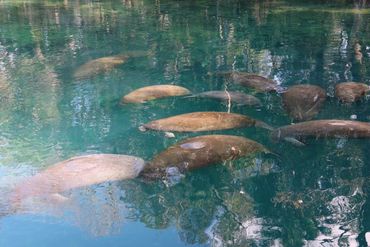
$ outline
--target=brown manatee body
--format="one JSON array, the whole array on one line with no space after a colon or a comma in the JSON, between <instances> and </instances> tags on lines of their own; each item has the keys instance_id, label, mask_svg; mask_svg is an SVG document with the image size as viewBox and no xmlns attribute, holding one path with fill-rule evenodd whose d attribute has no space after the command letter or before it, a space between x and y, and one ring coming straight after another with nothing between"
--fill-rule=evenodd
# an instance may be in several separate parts
<instances>
[{"instance_id":1,"label":"brown manatee body","mask_svg":"<svg viewBox=\"0 0 370 247\"><path fill-rule=\"evenodd\" d=\"M209 91L189 96L192 97L210 98L233 102L239 105L257 106L261 106L262 104L260 100L254 96L239 92L225 91Z\"/></svg>"},{"instance_id":2,"label":"brown manatee body","mask_svg":"<svg viewBox=\"0 0 370 247\"><path fill-rule=\"evenodd\" d=\"M126 55L116 55L118 56L114 56L104 57L92 60L82 65L74 72L73 77L76 79L86 79L92 77L93 77L104 72L107 72L120 65L124 63L129 57Z\"/></svg>"},{"instance_id":3,"label":"brown manatee body","mask_svg":"<svg viewBox=\"0 0 370 247\"><path fill-rule=\"evenodd\" d=\"M326 99L326 94L325 90L318 86L312 85L303 84L301 85L297 85L289 88L282 94L283 104L290 117L296 120L300 121L309 120L313 118L317 115L319 111Z\"/></svg>"},{"instance_id":4,"label":"brown manatee body","mask_svg":"<svg viewBox=\"0 0 370 247\"><path fill-rule=\"evenodd\" d=\"M277 140L289 138L297 138L297 139L306 137L325 138L327 137L332 138L370 138L370 123L357 121L341 120L316 120L312 121L308 121L282 127L275 129L272 133L273 139Z\"/></svg>"},{"instance_id":5,"label":"brown manatee body","mask_svg":"<svg viewBox=\"0 0 370 247\"><path fill-rule=\"evenodd\" d=\"M174 85L156 85L152 86L149 86L137 89L130 93L126 95L122 98L121 103L144 103L147 101L166 97L177 96L185 95L190 94L190 91L186 88Z\"/></svg>"},{"instance_id":6,"label":"brown manatee body","mask_svg":"<svg viewBox=\"0 0 370 247\"><path fill-rule=\"evenodd\" d=\"M345 103L352 103L359 100L364 97L366 93L370 91L370 86L366 84L362 83L350 82L344 82L336 85L335 90L335 96L341 101Z\"/></svg>"},{"instance_id":7,"label":"brown manatee body","mask_svg":"<svg viewBox=\"0 0 370 247\"><path fill-rule=\"evenodd\" d=\"M221 130L254 126L261 127L268 129L273 129L265 123L248 117L243 115L233 113L219 112L192 112L194 113L189 113L152 121L140 127L147 129L163 131L190 132L208 131L217 130Z\"/></svg>"},{"instance_id":8,"label":"brown manatee body","mask_svg":"<svg viewBox=\"0 0 370 247\"><path fill-rule=\"evenodd\" d=\"M260 152L269 152L263 145L246 138L238 136L224 135L203 135L181 141L155 156L146 166L139 175L148 178L156 178L165 177L168 172L168 169L174 168L181 172L201 168L213 164L219 163L224 161L237 159L241 157Z\"/></svg>"},{"instance_id":9,"label":"brown manatee body","mask_svg":"<svg viewBox=\"0 0 370 247\"><path fill-rule=\"evenodd\" d=\"M260 75L249 73L232 71L234 72L220 72L216 73L216 75L225 77L232 81L234 83L239 84L245 87L251 88L255 90L260 92L264 92L281 91L282 89L276 82Z\"/></svg>"},{"instance_id":10,"label":"brown manatee body","mask_svg":"<svg viewBox=\"0 0 370 247\"><path fill-rule=\"evenodd\" d=\"M56 164L49 167L43 171L31 177L26 179L16 186L12 194L13 200L17 200L20 201L28 197L47 196L53 194L62 192L76 188L97 184L109 181L114 181L135 178L143 168L145 163L142 159L134 156L110 154L91 154L93 155L78 156Z\"/></svg>"}]
</instances>

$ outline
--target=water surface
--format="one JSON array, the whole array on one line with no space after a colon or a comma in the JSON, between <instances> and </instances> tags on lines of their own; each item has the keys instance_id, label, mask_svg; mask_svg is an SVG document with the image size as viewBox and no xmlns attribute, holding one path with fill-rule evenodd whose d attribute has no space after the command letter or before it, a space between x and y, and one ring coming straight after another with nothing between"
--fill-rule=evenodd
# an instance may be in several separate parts
<instances>
[{"instance_id":1,"label":"water surface","mask_svg":"<svg viewBox=\"0 0 370 247\"><path fill-rule=\"evenodd\" d=\"M241 1L236 0L166 1L131 0L119 1L73 1L1 0L0 6L0 186L5 195L18 181L71 156L93 153L113 153L139 156L147 160L177 141L197 134L181 133L171 140L158 132L139 132L139 125L159 118L195 111L229 111L248 115L276 127L292 123L281 104L281 97L277 94L257 93L211 75L217 71L239 71L257 73L275 80L284 87L305 83L319 85L328 91L328 99L317 119L349 119L352 114L362 121L370 121L370 107L368 99L347 107L333 99L334 85L344 81L358 81L370 84L370 9L366 4L347 1ZM370 231L369 174L369 141L340 139L324 140L309 140L306 147L298 148L286 143L275 143L270 140L268 131L255 128L212 132L245 136L264 144L280 158L259 156L221 164L187 174L178 184L169 185L160 181L148 185L139 179L105 184L69 191L64 194L71 202L62 206L43 202L32 204L24 214L4 214L0 221L0 246L309 246L366 246L365 233ZM160 100L139 105L118 105L122 96L137 88L155 84L173 84L183 86L194 92L226 89L252 93L262 101L263 108L232 106L212 100L180 97ZM131 57L123 64L93 77L77 80L72 76L78 67L94 59L128 53ZM2 198L2 207L9 207L7 200Z\"/></svg>"}]
</instances>

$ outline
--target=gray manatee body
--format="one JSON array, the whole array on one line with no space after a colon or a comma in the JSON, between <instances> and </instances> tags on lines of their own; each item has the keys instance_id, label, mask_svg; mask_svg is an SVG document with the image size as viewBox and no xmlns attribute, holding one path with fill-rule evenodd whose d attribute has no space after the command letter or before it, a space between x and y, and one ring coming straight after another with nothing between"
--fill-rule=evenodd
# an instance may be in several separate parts
<instances>
[{"instance_id":1,"label":"gray manatee body","mask_svg":"<svg viewBox=\"0 0 370 247\"><path fill-rule=\"evenodd\" d=\"M275 140L281 140L289 138L302 138L306 137L323 138L370 138L370 123L357 121L341 120L315 120L313 121L308 121L290 125L281 127L276 129L272 132L272 138Z\"/></svg>"},{"instance_id":2,"label":"gray manatee body","mask_svg":"<svg viewBox=\"0 0 370 247\"><path fill-rule=\"evenodd\" d=\"M263 105L262 104L260 100L254 96L239 92L227 91L209 91L200 93L189 96L190 97L210 98L215 99L226 101L231 101L229 102L235 103L239 105L258 106L258 107Z\"/></svg>"},{"instance_id":3,"label":"gray manatee body","mask_svg":"<svg viewBox=\"0 0 370 247\"><path fill-rule=\"evenodd\" d=\"M87 155L74 157L51 166L37 174L19 183L15 188L11 194L11 201L21 201L26 199L26 198L52 195L73 189L97 184L110 181L113 181L136 178L144 167L145 162L140 158L134 156L110 154L93 154L91 155Z\"/></svg>"},{"instance_id":4,"label":"gray manatee body","mask_svg":"<svg viewBox=\"0 0 370 247\"><path fill-rule=\"evenodd\" d=\"M232 71L228 71L230 72L219 72L213 73L217 76L221 76L226 78L236 84L242 85L242 86L256 90L258 92L275 92L273 91L279 92L283 91L283 88L279 85L275 81L260 75L251 73Z\"/></svg>"},{"instance_id":5,"label":"gray manatee body","mask_svg":"<svg viewBox=\"0 0 370 247\"><path fill-rule=\"evenodd\" d=\"M107 72L120 65L127 61L129 57L125 55L118 55L116 56L104 57L96 59L89 61L86 63L77 68L73 74L73 78L79 80L83 79L87 79L98 75L102 73Z\"/></svg>"},{"instance_id":6,"label":"gray manatee body","mask_svg":"<svg viewBox=\"0 0 370 247\"><path fill-rule=\"evenodd\" d=\"M74 79L79 80L91 78L96 76L102 73L108 72L112 70L118 66L126 62L130 58L147 56L149 52L141 51L126 51L125 53L117 55L104 57L99 58L91 60L80 66L74 71L73 76Z\"/></svg>"}]
</instances>

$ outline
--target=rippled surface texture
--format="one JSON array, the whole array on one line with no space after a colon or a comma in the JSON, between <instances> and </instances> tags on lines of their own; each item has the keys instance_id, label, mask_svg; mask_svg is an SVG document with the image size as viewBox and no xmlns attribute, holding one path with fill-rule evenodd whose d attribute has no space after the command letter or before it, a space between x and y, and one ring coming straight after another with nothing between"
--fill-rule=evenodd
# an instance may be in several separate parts
<instances>
[{"instance_id":1,"label":"rippled surface texture","mask_svg":"<svg viewBox=\"0 0 370 247\"><path fill-rule=\"evenodd\" d=\"M219 111L243 114L277 127L293 122L283 108L281 94L255 92L215 75L222 70L256 73L277 81L282 88L300 84L320 85L329 95L315 119L336 119L370 121L370 104L367 98L350 105L338 102L333 96L335 85L346 80L370 84L370 10L367 1L272 1L211 0L189 1L110 0L104 1L72 0L0 0L0 190L0 246L366 246L366 236L370 239L370 148L369 139L307 139L305 147L296 147L286 142L272 142L268 130L255 127L205 133L231 134L245 136L266 146L273 154L259 155L212 166L188 173L175 181L158 181L149 183L140 179L111 182L67 191L48 200L25 201L20 214L11 210L15 202L8 200L8 194L18 182L60 161L74 156L98 153L109 153L139 156L147 160L180 140L198 135L194 133L175 133L175 138L166 138L164 133L154 131L142 132L137 127L153 120L195 111ZM119 104L123 96L138 88L157 84L171 84L184 87L195 93L214 90L228 90L254 94L262 103L262 107L244 106L205 98L187 97L166 98L141 104ZM98 59L108 57L103 66Z\"/></svg>"}]
</instances>

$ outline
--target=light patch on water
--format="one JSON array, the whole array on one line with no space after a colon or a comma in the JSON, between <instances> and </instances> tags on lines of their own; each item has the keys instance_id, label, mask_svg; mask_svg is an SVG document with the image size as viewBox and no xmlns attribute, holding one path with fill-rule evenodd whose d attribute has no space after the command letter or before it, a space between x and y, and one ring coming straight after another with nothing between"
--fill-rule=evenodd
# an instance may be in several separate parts
<instances>
[{"instance_id":1,"label":"light patch on water","mask_svg":"<svg viewBox=\"0 0 370 247\"><path fill-rule=\"evenodd\" d=\"M257 53L258 54L254 55L260 59L256 59L258 62L256 70L260 72L258 73L264 76L269 77L270 77L272 73L273 65L273 58L270 50L266 49L264 49Z\"/></svg>"},{"instance_id":2,"label":"light patch on water","mask_svg":"<svg viewBox=\"0 0 370 247\"><path fill-rule=\"evenodd\" d=\"M221 207L220 206L217 210L213 220L205 232L209 239L209 244L213 247L236 246L265 246L268 241L268 246L283 246L280 238L270 239L264 235L266 231L271 232L278 232L282 230L278 227L269 225L264 218L257 217L253 217L245 219L241 223L240 227L234 232L231 238L225 239L220 231L224 226L222 226L223 222L223 218L228 211Z\"/></svg>"},{"instance_id":3,"label":"light patch on water","mask_svg":"<svg viewBox=\"0 0 370 247\"><path fill-rule=\"evenodd\" d=\"M359 246L359 244L356 239L358 236L358 234L352 231L343 229L343 225L341 224L325 224L324 226L329 229L330 235L327 235L323 233L321 233L313 240L305 241L304 247L305 246L309 247L320 246L326 247L341 246L346 246L355 247Z\"/></svg>"},{"instance_id":4,"label":"light patch on water","mask_svg":"<svg viewBox=\"0 0 370 247\"><path fill-rule=\"evenodd\" d=\"M341 34L341 40L340 49L340 53L343 58L346 58L347 56L348 39L348 34L344 31L342 31Z\"/></svg>"},{"instance_id":5,"label":"light patch on water","mask_svg":"<svg viewBox=\"0 0 370 247\"><path fill-rule=\"evenodd\" d=\"M247 240L249 238L252 239L261 239L262 237L263 219L259 218L251 218L253 219L249 219L243 222L244 232L244 236Z\"/></svg>"},{"instance_id":6,"label":"light patch on water","mask_svg":"<svg viewBox=\"0 0 370 247\"><path fill-rule=\"evenodd\" d=\"M220 222L220 218L225 214L225 210L221 207L217 207L217 209L214 218L208 228L204 231L207 236L208 236L209 240L209 245L210 243L212 247L220 247L224 246L224 244L221 236L219 236L216 230Z\"/></svg>"},{"instance_id":7,"label":"light patch on water","mask_svg":"<svg viewBox=\"0 0 370 247\"><path fill-rule=\"evenodd\" d=\"M181 173L179 169L176 167L169 167L167 168L166 169L166 177L163 182L164 182L165 185L169 187L173 186L179 183L184 176L185 178L185 175Z\"/></svg>"},{"instance_id":8,"label":"light patch on water","mask_svg":"<svg viewBox=\"0 0 370 247\"><path fill-rule=\"evenodd\" d=\"M269 243L269 246L282 246L281 243L281 239L276 239L272 240L265 236L265 231L278 232L281 230L279 227L270 226L267 221L263 218L257 217L252 217L242 222L243 228L240 229L240 231L235 233L235 238L240 240L242 239L252 241L257 246L261 246L265 244L266 244L266 239Z\"/></svg>"},{"instance_id":9,"label":"light patch on water","mask_svg":"<svg viewBox=\"0 0 370 247\"><path fill-rule=\"evenodd\" d=\"M337 148L340 149L344 148L348 140L344 138L340 138L339 140L338 138L337 144Z\"/></svg>"},{"instance_id":10,"label":"light patch on water","mask_svg":"<svg viewBox=\"0 0 370 247\"><path fill-rule=\"evenodd\" d=\"M213 247L220 247L224 246L222 238L215 232L215 229L219 223L219 220L214 218L210 225L205 231L205 233L208 237L209 238L209 242L208 243Z\"/></svg>"},{"instance_id":11,"label":"light patch on water","mask_svg":"<svg viewBox=\"0 0 370 247\"><path fill-rule=\"evenodd\" d=\"M290 76L289 73L290 72L284 73L283 73L280 71L274 75L273 79L276 83L277 85L281 86L286 79L287 74L289 76ZM286 59L289 57L283 57ZM283 60L283 58L280 59Z\"/></svg>"},{"instance_id":12,"label":"light patch on water","mask_svg":"<svg viewBox=\"0 0 370 247\"><path fill-rule=\"evenodd\" d=\"M334 246L349 246L354 247L359 246L357 239L359 232L359 228L360 224L358 218L353 218L361 207L361 203L351 201L352 197L342 196L337 196L332 199L326 207L330 210L330 215L319 217L321 218L317 219L321 226L322 227L327 229L319 233L317 237L313 240L306 241L304 246L325 246L329 247Z\"/></svg>"},{"instance_id":13,"label":"light patch on water","mask_svg":"<svg viewBox=\"0 0 370 247\"><path fill-rule=\"evenodd\" d=\"M370 232L366 232L365 234L365 238L367 243L367 246L370 246Z\"/></svg>"},{"instance_id":14,"label":"light patch on water","mask_svg":"<svg viewBox=\"0 0 370 247\"><path fill-rule=\"evenodd\" d=\"M68 222L81 228L93 236L108 236L119 232L129 211L126 203L121 200L123 196L124 192L117 182L107 182L98 185L80 188L66 192L62 194L56 194L34 197L29 197L10 206L18 213L27 214L42 216L51 216L56 220L62 222Z\"/></svg>"}]
</instances>

